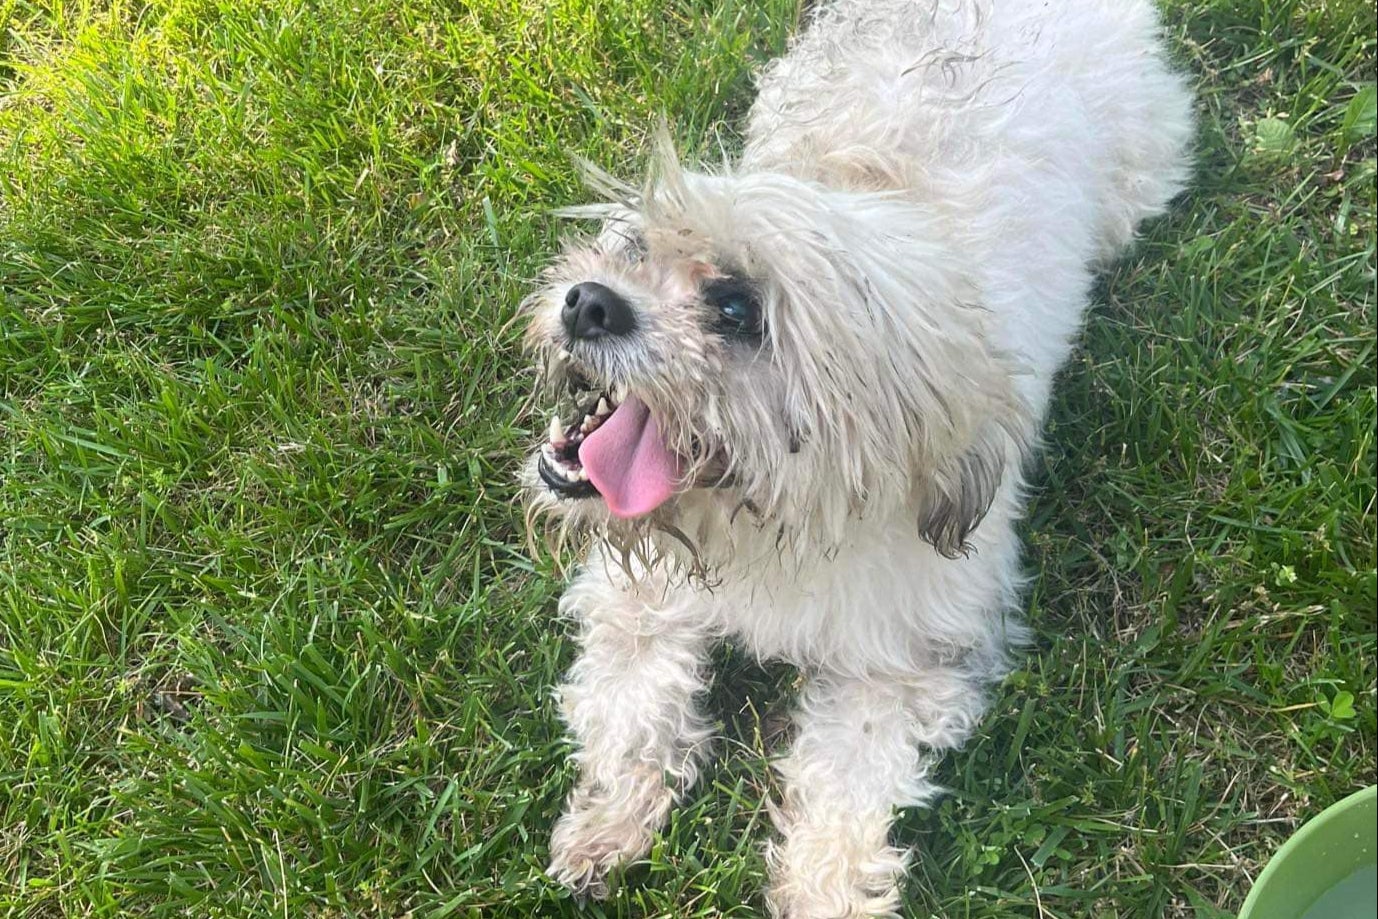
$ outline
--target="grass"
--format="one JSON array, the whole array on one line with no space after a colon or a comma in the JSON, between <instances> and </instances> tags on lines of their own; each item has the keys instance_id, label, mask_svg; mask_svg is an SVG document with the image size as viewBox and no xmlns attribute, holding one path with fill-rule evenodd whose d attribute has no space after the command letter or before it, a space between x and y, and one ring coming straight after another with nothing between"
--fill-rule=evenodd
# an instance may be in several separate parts
<instances>
[{"instance_id":1,"label":"grass","mask_svg":"<svg viewBox=\"0 0 1378 919\"><path fill-rule=\"evenodd\" d=\"M521 412L532 382L505 322L562 230L547 210L582 199L569 151L630 174L661 113L688 149L716 157L748 103L750 71L785 42L793 1L409 0L387 4L273 0L0 0L0 913L6 916L746 917L760 915L770 751L793 677L724 651L713 701L731 739L722 758L613 901L581 907L542 879L547 833L572 775L549 692L571 655L553 614L554 564L525 554L511 480L534 421ZM1172 0L1165 17L1177 57L1197 78L1201 132L1194 187L1101 285L1081 350L1062 378L1029 520L1030 616L1040 639L973 742L941 767L950 795L934 810L903 815L898 836L919 848L907 899L915 918L1232 916L1268 854L1304 819L1375 777L1375 21L1364 0Z\"/></svg>"}]
</instances>

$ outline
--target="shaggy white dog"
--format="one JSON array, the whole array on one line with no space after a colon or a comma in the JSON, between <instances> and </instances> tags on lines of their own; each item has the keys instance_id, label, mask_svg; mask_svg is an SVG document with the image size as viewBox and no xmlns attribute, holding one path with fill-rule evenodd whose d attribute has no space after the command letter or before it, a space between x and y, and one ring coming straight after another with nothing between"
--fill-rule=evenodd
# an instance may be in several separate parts
<instances>
[{"instance_id":1,"label":"shaggy white dog","mask_svg":"<svg viewBox=\"0 0 1378 919\"><path fill-rule=\"evenodd\" d=\"M638 192L594 171L592 182L612 202L580 211L605 220L598 238L569 246L527 304L530 340L556 389L574 392L572 414L558 415L524 472L533 514L547 514L554 533L593 537L559 608L579 623L582 653L561 689L562 708L578 743L579 779L551 841L551 876L579 891L604 894L609 869L645 854L676 797L692 784L712 731L699 706L711 642L725 637L761 657L792 662L805 676L791 749L777 765L783 784L767 901L773 915L801 919L895 915L907 854L887 839L894 809L931 800L933 759L968 738L1023 631L1017 619L1022 464L1039 431L1053 380L1081 324L1094 268L1129 243L1136 227L1182 188L1191 123L1189 92L1165 62L1154 11L1146 0L842 0L819 9L787 55L765 69L738 164L709 174L683 170L664 148L654 180Z\"/></svg>"}]
</instances>

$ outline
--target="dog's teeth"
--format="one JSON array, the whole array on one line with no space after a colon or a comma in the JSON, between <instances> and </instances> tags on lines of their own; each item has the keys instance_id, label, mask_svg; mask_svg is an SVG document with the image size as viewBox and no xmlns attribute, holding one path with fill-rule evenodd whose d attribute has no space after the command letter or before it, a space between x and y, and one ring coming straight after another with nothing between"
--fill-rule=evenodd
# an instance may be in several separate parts
<instances>
[{"instance_id":1,"label":"dog's teeth","mask_svg":"<svg viewBox=\"0 0 1378 919\"><path fill-rule=\"evenodd\" d=\"M581 424L580 429L581 432L586 435L596 428L598 424L598 420L593 414L585 417Z\"/></svg>"},{"instance_id":2,"label":"dog's teeth","mask_svg":"<svg viewBox=\"0 0 1378 919\"><path fill-rule=\"evenodd\" d=\"M597 416L606 416L611 414L612 410L605 397L600 397L595 413Z\"/></svg>"},{"instance_id":3,"label":"dog's teeth","mask_svg":"<svg viewBox=\"0 0 1378 919\"><path fill-rule=\"evenodd\" d=\"M564 429L559 419L558 415L552 415L549 430L549 441L553 444L560 445L565 442Z\"/></svg>"},{"instance_id":4,"label":"dog's teeth","mask_svg":"<svg viewBox=\"0 0 1378 919\"><path fill-rule=\"evenodd\" d=\"M582 467L575 472L575 477L577 481L587 482L589 479L587 472Z\"/></svg>"}]
</instances>

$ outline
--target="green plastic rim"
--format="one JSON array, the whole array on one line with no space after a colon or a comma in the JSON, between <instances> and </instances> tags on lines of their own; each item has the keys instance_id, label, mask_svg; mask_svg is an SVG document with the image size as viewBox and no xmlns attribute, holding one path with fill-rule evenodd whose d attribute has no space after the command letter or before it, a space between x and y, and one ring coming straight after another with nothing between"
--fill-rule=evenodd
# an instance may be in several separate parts
<instances>
[{"instance_id":1,"label":"green plastic rim","mask_svg":"<svg viewBox=\"0 0 1378 919\"><path fill-rule=\"evenodd\" d=\"M1302 826L1271 858L1244 903L1238 919L1297 919L1327 891L1358 869L1378 863L1378 786L1370 786L1339 801Z\"/></svg>"}]
</instances>

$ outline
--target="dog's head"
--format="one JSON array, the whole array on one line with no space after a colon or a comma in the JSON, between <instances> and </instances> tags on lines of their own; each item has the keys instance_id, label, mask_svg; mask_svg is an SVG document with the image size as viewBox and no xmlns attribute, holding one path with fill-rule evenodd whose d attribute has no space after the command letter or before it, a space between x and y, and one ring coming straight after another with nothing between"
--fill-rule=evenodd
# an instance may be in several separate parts
<instances>
[{"instance_id":1,"label":"dog's head","mask_svg":"<svg viewBox=\"0 0 1378 919\"><path fill-rule=\"evenodd\" d=\"M525 305L530 321L527 335L555 395L569 394L523 475L535 509L560 515L564 523L633 532L660 524L671 527L685 502L719 500L805 544L830 545L845 537L846 521L869 514L912 513L920 532L945 554L957 553L988 508L1005 464L1018 452L1024 421L1008 361L988 342L986 313L977 300L948 219L889 194L835 190L781 174L706 174L684 171L664 153L656 179L639 194L596 172L591 182L616 203L581 210L604 221L598 237L569 244Z\"/></svg>"}]
</instances>

